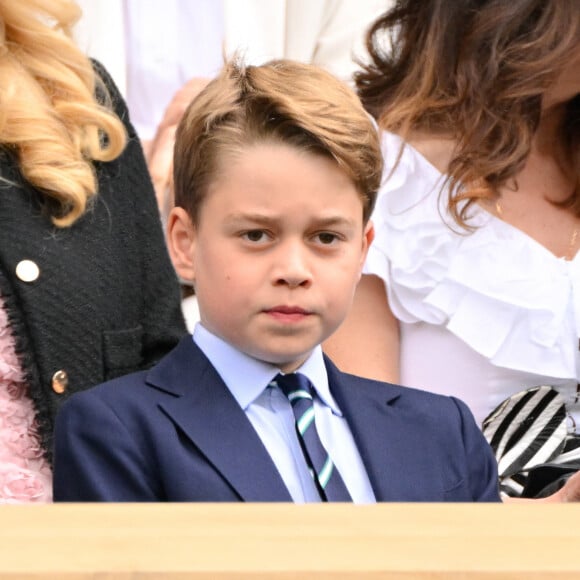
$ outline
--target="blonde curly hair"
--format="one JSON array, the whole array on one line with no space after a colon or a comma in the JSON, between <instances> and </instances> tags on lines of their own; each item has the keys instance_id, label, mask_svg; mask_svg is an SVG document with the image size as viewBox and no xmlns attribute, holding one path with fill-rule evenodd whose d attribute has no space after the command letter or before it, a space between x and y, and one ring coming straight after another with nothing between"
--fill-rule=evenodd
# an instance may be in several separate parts
<instances>
[{"instance_id":1,"label":"blonde curly hair","mask_svg":"<svg viewBox=\"0 0 580 580\"><path fill-rule=\"evenodd\" d=\"M71 29L80 16L80 9L72 0L0 0L0 146L16 155L21 174L49 203L53 223L60 227L70 226L86 211L88 202L97 192L97 183L93 161L111 161L120 155L125 146L127 138L124 126L114 113L104 84L96 74L90 61L73 42ZM96 98L97 91L102 97L100 102Z\"/></svg>"}]
</instances>

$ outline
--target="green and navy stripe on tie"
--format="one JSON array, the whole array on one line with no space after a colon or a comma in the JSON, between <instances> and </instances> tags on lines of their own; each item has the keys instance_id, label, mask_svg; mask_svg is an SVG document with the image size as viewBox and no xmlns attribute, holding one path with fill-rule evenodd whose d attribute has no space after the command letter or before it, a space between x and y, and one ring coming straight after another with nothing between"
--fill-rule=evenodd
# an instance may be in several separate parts
<instances>
[{"instance_id":1,"label":"green and navy stripe on tie","mask_svg":"<svg viewBox=\"0 0 580 580\"><path fill-rule=\"evenodd\" d=\"M291 403L295 418L296 431L306 462L323 501L352 501L349 493L329 454L323 446L316 428L314 406L311 385L307 377L299 373L284 374L277 375L273 382L278 386L287 397Z\"/></svg>"}]
</instances>

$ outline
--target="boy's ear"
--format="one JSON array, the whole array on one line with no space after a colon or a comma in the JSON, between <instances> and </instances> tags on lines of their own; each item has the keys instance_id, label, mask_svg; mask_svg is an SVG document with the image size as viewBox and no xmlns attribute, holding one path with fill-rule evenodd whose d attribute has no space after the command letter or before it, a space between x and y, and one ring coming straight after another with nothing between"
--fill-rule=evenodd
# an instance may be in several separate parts
<instances>
[{"instance_id":1,"label":"boy's ear","mask_svg":"<svg viewBox=\"0 0 580 580\"><path fill-rule=\"evenodd\" d=\"M370 246L375 236L374 225L370 219L367 223L363 232L362 248L360 266L359 276L362 275L362 269L364 265L368 252Z\"/></svg>"},{"instance_id":2,"label":"boy's ear","mask_svg":"<svg viewBox=\"0 0 580 580\"><path fill-rule=\"evenodd\" d=\"M194 282L195 278L194 255L196 236L196 230L187 212L182 207L174 207L169 214L167 225L167 243L169 252L173 265L178 276L182 280L188 282Z\"/></svg>"}]
</instances>

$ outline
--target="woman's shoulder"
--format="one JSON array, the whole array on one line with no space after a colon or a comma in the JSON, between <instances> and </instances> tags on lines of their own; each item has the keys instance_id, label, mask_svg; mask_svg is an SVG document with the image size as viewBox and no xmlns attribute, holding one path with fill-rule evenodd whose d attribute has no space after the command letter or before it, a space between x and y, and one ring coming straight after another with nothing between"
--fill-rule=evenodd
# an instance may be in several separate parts
<instances>
[{"instance_id":1,"label":"woman's shoulder","mask_svg":"<svg viewBox=\"0 0 580 580\"><path fill-rule=\"evenodd\" d=\"M432 164L412 145L404 141L397 135L387 132L382 132L381 141L384 164L383 179L372 217L376 234L367 263L367 270L379 269L368 273L380 274L380 269L385 268L385 264L373 266L375 259L381 262L381 257L392 263L402 263L428 253L435 260L444 259L444 247L457 243L460 229L447 214L446 201L449 193L445 174Z\"/></svg>"},{"instance_id":2,"label":"woman's shoulder","mask_svg":"<svg viewBox=\"0 0 580 580\"><path fill-rule=\"evenodd\" d=\"M409 213L413 208L422 209L424 205L418 206L418 202L430 199L435 201L446 185L446 174L428 158L424 154L425 142L405 141L398 135L385 131L381 131L381 146L384 162L383 180L377 201L377 205L388 205L389 211L385 212L375 212L375 217L394 215L405 212ZM435 156L435 148L430 145L431 153ZM437 153L437 161L441 159L442 155Z\"/></svg>"}]
</instances>

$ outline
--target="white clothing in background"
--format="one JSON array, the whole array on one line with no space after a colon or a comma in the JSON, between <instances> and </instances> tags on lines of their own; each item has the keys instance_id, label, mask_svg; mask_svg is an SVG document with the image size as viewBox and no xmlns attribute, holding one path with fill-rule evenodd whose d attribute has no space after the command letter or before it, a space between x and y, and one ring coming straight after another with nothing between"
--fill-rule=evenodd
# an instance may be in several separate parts
<instances>
[{"instance_id":1,"label":"white clothing in background","mask_svg":"<svg viewBox=\"0 0 580 580\"><path fill-rule=\"evenodd\" d=\"M238 50L249 64L257 64L273 58L288 58L317 64L349 82L356 65L353 56L364 58L364 32L393 0L78 0L84 14L76 30L76 38L87 53L103 63L127 99L132 117L141 138L148 139L153 136L152 128L161 121L163 112L177 90L190 78L197 76L211 76L222 62L222 50L229 56ZM144 119L149 111L150 117L145 124Z\"/></svg>"},{"instance_id":2,"label":"white clothing in background","mask_svg":"<svg viewBox=\"0 0 580 580\"><path fill-rule=\"evenodd\" d=\"M391 308L401 326L401 384L458 397L467 403L479 423L504 399L523 389L545 384L554 386L563 396L576 424L580 426L580 408L576 391L580 376L580 255L570 262L555 256L529 236L477 206L470 223L477 228L471 235L461 230L446 211L447 189L439 196L444 176L412 147L406 145L396 172L382 186L373 216L376 234L365 265L365 273L377 275L385 281ZM385 177L390 172L401 143L400 137L384 132L383 151L386 162Z\"/></svg>"},{"instance_id":3,"label":"white clothing in background","mask_svg":"<svg viewBox=\"0 0 580 580\"><path fill-rule=\"evenodd\" d=\"M198 303L197 298L194 294L183 299L181 304L184 317L187 329L191 333L193 333L196 323L200 320L200 316Z\"/></svg>"},{"instance_id":4,"label":"white clothing in background","mask_svg":"<svg viewBox=\"0 0 580 580\"><path fill-rule=\"evenodd\" d=\"M126 55L131 66L126 69L126 99L131 112L131 120L141 138L145 140L153 140L157 128L172 97L192 77L214 77L223 64L223 16L221 3L214 0L163 0L161 16L159 12L160 0L125 0ZM160 16L163 23L163 31L160 33Z\"/></svg>"}]
</instances>

